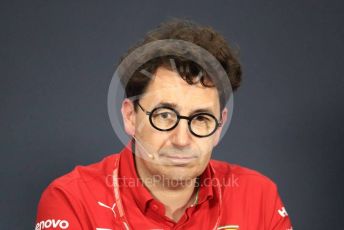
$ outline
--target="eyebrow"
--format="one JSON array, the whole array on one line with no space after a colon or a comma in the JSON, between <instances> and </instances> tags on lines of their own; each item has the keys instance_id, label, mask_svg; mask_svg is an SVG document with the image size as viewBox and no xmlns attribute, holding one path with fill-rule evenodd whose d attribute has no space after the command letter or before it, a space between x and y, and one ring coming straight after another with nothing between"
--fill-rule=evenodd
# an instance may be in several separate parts
<instances>
[{"instance_id":1,"label":"eyebrow","mask_svg":"<svg viewBox=\"0 0 344 230\"><path fill-rule=\"evenodd\" d=\"M154 105L154 108L161 107L168 107L178 110L179 106L175 103L163 102L158 103L155 107ZM198 108L200 109L193 110L189 115L189 116L193 114L202 113L208 113L214 115L213 110L212 112L211 108Z\"/></svg>"}]
</instances>

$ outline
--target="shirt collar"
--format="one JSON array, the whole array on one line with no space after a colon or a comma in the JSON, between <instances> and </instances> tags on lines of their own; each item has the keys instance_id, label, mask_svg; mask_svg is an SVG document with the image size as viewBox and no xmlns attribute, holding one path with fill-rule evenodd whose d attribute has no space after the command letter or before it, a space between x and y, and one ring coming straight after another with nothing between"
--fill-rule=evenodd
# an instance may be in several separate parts
<instances>
[{"instance_id":1,"label":"shirt collar","mask_svg":"<svg viewBox=\"0 0 344 230\"><path fill-rule=\"evenodd\" d=\"M214 174L211 165L211 163L209 162L206 168L200 177L200 184L199 191L198 204L200 204L204 202L209 199L212 199L213 197L213 190L214 190L213 186L217 186L212 183L213 182Z\"/></svg>"},{"instance_id":2,"label":"shirt collar","mask_svg":"<svg viewBox=\"0 0 344 230\"><path fill-rule=\"evenodd\" d=\"M142 212L145 212L146 207L149 201L153 199L153 197L148 190L143 184L138 175L135 166L134 155L132 149L133 140L130 140L120 154L119 171L119 175L123 181L123 188L125 192L128 192L132 195Z\"/></svg>"},{"instance_id":3,"label":"shirt collar","mask_svg":"<svg viewBox=\"0 0 344 230\"><path fill-rule=\"evenodd\" d=\"M119 178L123 179L125 192L130 192L136 202L143 213L146 211L150 201L154 199L147 188L143 184L138 175L135 166L134 155L132 151L132 145L134 140L131 140L120 153L119 172ZM212 179L214 175L213 171L211 169L211 164L209 163L203 173L201 174L199 182L200 185L198 195L198 200L197 204L200 204L208 200L213 198L213 186Z\"/></svg>"}]
</instances>

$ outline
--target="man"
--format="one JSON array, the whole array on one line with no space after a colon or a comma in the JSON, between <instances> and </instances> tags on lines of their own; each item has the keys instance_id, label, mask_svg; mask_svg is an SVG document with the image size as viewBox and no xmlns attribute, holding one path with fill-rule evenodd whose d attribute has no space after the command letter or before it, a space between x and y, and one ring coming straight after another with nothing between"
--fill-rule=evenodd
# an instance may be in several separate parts
<instances>
[{"instance_id":1,"label":"man","mask_svg":"<svg viewBox=\"0 0 344 230\"><path fill-rule=\"evenodd\" d=\"M133 50L156 41L167 41L159 45L158 54L151 59L146 50L151 51L153 46L141 50L139 56L147 59L132 74L120 76L125 89L126 98L122 102L121 110L125 132L129 135L130 140L126 147L118 154L113 154L94 164L87 166L78 166L71 172L53 181L43 193L38 208L36 229L256 229L274 229L283 230L292 229L288 215L278 194L275 184L266 177L252 170L236 165L210 159L213 149L218 143L229 113L226 103L229 97L230 88L237 90L241 80L241 71L240 64L223 38L211 28L198 25L187 21L174 20L163 24L151 32L122 59L127 58ZM219 67L227 73L228 83L223 83L223 79L198 62L189 57L196 48L191 45L189 51L187 47L179 48L183 44L174 42L182 41L194 44L206 50L220 63ZM204 59L205 55L197 51L193 57ZM127 63L126 69L132 66Z\"/></svg>"}]
</instances>

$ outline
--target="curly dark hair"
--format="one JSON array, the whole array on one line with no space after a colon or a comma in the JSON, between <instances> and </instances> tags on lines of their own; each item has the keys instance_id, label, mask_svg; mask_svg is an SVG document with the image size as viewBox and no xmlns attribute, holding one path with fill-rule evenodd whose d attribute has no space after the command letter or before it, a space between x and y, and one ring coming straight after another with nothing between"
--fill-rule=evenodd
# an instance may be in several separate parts
<instances>
[{"instance_id":1,"label":"curly dark hair","mask_svg":"<svg viewBox=\"0 0 344 230\"><path fill-rule=\"evenodd\" d=\"M135 49L151 42L167 39L172 39L190 42L199 46L206 50L216 58L225 71L229 79L233 92L240 86L242 72L240 64L237 57L237 53L233 51L224 38L211 27L199 25L192 21L179 19L172 19L172 20L162 23L156 28L148 32L143 39L134 46L130 48L126 54L122 56L121 61L123 60ZM141 95L143 94L151 79L148 75L143 74L141 70L145 70L152 74L154 74L158 68L162 66L171 69L170 59L174 60L176 69L181 77L189 84L194 84L197 77L201 73L201 78L199 79L203 86L210 87L214 87L213 81L199 64L191 60L185 58L181 55L175 54L173 55L158 56L144 63L130 76L128 81L124 82L121 78L123 85L124 83L126 97L130 98ZM224 107L227 99L220 96L221 111ZM161 47L161 51L165 51L169 49L173 49L173 47ZM135 110L137 109L137 103L138 99L134 100Z\"/></svg>"}]
</instances>

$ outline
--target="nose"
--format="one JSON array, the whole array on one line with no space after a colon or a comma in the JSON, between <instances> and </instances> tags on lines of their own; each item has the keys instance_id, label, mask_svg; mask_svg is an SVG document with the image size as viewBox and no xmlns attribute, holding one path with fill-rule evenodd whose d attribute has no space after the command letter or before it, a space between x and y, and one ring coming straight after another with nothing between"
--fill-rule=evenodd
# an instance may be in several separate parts
<instances>
[{"instance_id":1,"label":"nose","mask_svg":"<svg viewBox=\"0 0 344 230\"><path fill-rule=\"evenodd\" d=\"M189 145L191 141L191 136L192 134L190 133L187 120L181 119L178 124L176 128L173 130L172 137L172 144L173 144L177 147L184 147Z\"/></svg>"}]
</instances>

